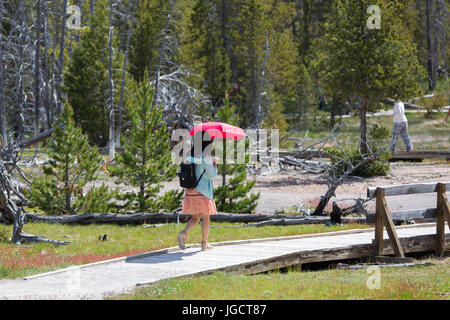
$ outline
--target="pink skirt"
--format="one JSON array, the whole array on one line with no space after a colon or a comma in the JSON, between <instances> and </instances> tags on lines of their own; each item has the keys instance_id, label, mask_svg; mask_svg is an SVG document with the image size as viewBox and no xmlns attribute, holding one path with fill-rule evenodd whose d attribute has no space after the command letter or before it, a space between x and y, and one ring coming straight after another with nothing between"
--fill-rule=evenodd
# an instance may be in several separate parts
<instances>
[{"instance_id":1,"label":"pink skirt","mask_svg":"<svg viewBox=\"0 0 450 320\"><path fill-rule=\"evenodd\" d=\"M214 200L208 198L195 189L190 189L186 188L184 197L182 203L182 212L186 214L197 215L202 215L207 214L212 215L217 213L216 205Z\"/></svg>"}]
</instances>

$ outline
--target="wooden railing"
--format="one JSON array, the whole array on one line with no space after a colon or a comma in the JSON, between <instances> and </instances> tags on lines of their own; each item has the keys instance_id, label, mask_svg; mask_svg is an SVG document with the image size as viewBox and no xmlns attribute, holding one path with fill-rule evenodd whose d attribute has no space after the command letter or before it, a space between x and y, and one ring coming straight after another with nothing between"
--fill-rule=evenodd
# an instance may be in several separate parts
<instances>
[{"instance_id":1,"label":"wooden railing","mask_svg":"<svg viewBox=\"0 0 450 320\"><path fill-rule=\"evenodd\" d=\"M395 212L396 217L400 217L402 214L410 219L418 219L426 217L436 219L436 255L440 257L443 255L445 248L445 221L446 219L450 230L450 205L446 195L446 189L450 190L450 182L446 183L416 184L394 186L371 188L366 189L368 198L376 197L375 229L374 252L375 256L383 256L383 233L385 226L396 257L404 257L404 252L396 232L393 222L392 215L387 205L386 196L408 195L426 193L437 193L437 204L436 208L431 208L419 210L412 210Z\"/></svg>"}]
</instances>

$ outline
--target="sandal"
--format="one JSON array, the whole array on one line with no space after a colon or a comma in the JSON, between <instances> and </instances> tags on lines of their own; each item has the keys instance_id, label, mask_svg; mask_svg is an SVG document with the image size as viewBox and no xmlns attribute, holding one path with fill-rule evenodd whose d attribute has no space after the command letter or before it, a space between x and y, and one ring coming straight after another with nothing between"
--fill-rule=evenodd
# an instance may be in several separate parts
<instances>
[{"instance_id":1,"label":"sandal","mask_svg":"<svg viewBox=\"0 0 450 320\"><path fill-rule=\"evenodd\" d=\"M202 241L201 246L201 250L203 251L212 249L213 247L206 242L207 241Z\"/></svg>"},{"instance_id":2,"label":"sandal","mask_svg":"<svg viewBox=\"0 0 450 320\"><path fill-rule=\"evenodd\" d=\"M178 240L178 247L179 245L180 249L185 250L186 248L185 241L186 241L184 236L182 235L185 233L181 232L180 231L180 235L179 233L177 240Z\"/></svg>"}]
</instances>

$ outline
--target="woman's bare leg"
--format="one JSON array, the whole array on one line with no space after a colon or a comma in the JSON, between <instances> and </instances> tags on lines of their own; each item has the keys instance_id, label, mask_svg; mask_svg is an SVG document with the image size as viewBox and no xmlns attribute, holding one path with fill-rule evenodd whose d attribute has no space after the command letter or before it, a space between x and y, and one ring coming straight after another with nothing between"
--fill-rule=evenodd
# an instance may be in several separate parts
<instances>
[{"instance_id":1,"label":"woman's bare leg","mask_svg":"<svg viewBox=\"0 0 450 320\"><path fill-rule=\"evenodd\" d=\"M203 250L211 248L211 246L209 246L207 242L209 234L210 226L210 216L207 214L202 216L202 248Z\"/></svg>"},{"instance_id":2,"label":"woman's bare leg","mask_svg":"<svg viewBox=\"0 0 450 320\"><path fill-rule=\"evenodd\" d=\"M186 244L185 246L187 235L187 233L199 222L200 218L200 216L198 215L193 215L189 221L187 223L184 230L179 234L177 240L178 240L178 244L181 249L184 250L186 249Z\"/></svg>"},{"instance_id":3,"label":"woman's bare leg","mask_svg":"<svg viewBox=\"0 0 450 320\"><path fill-rule=\"evenodd\" d=\"M201 217L198 215L192 215L192 216L188 222L187 223L184 230L182 232L184 240L185 238L186 240L187 233L199 222Z\"/></svg>"}]
</instances>

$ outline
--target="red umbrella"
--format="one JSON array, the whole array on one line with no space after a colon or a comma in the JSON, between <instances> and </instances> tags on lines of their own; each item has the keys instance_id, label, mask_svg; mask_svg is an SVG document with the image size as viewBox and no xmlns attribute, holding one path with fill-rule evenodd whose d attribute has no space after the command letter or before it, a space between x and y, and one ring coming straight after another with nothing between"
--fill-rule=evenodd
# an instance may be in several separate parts
<instances>
[{"instance_id":1,"label":"red umbrella","mask_svg":"<svg viewBox=\"0 0 450 320\"><path fill-rule=\"evenodd\" d=\"M224 123L216 122L206 122L197 125L190 131L190 135L194 135L200 131L205 131L209 133L211 139L221 138L240 139L245 137L245 133L241 128Z\"/></svg>"}]
</instances>

